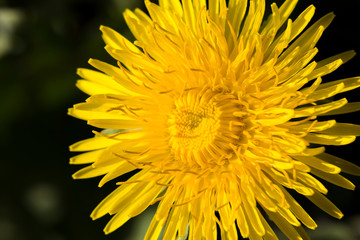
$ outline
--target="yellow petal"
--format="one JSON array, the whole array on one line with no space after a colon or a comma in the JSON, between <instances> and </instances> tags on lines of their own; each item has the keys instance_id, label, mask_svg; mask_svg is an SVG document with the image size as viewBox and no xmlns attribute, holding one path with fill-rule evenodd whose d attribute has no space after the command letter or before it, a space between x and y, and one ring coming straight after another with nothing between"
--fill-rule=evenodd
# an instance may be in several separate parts
<instances>
[{"instance_id":1,"label":"yellow petal","mask_svg":"<svg viewBox=\"0 0 360 240\"><path fill-rule=\"evenodd\" d=\"M120 94L124 92L117 90L113 88L110 88L106 86L102 85L98 83L85 80L78 80L76 84L77 87L82 91L89 95L106 94Z\"/></svg>"},{"instance_id":2,"label":"yellow petal","mask_svg":"<svg viewBox=\"0 0 360 240\"><path fill-rule=\"evenodd\" d=\"M344 160L343 159L332 155L327 153L322 153L318 155L317 156L317 157L333 165L340 167L342 172L358 176L360 176L360 167L348 161Z\"/></svg>"},{"instance_id":3,"label":"yellow petal","mask_svg":"<svg viewBox=\"0 0 360 240\"><path fill-rule=\"evenodd\" d=\"M356 54L357 53L353 50L349 50L349 51L344 52L333 56L323 60L319 61L317 65L317 68L320 68L327 65L332 63L340 59L343 62L341 63L345 63L352 59Z\"/></svg>"},{"instance_id":4,"label":"yellow petal","mask_svg":"<svg viewBox=\"0 0 360 240\"><path fill-rule=\"evenodd\" d=\"M318 90L319 88L314 92L308 96L308 98L316 101L325 99L333 96L343 91L345 85L342 82L325 88Z\"/></svg>"},{"instance_id":5,"label":"yellow petal","mask_svg":"<svg viewBox=\"0 0 360 240\"><path fill-rule=\"evenodd\" d=\"M187 205L183 205L179 207L177 207L179 212L178 216L175 216L178 214L174 214L173 216L176 220L176 231L179 237L180 236L184 236L187 230L188 225L189 221L189 214L188 207ZM167 239L169 238L165 238L165 234L163 239ZM213 236L212 235L209 231L210 234L207 235Z\"/></svg>"},{"instance_id":6,"label":"yellow petal","mask_svg":"<svg viewBox=\"0 0 360 240\"><path fill-rule=\"evenodd\" d=\"M360 125L351 124L347 123L337 123L334 126L325 130L321 131L322 134L333 135L348 136L360 136Z\"/></svg>"},{"instance_id":7,"label":"yellow petal","mask_svg":"<svg viewBox=\"0 0 360 240\"><path fill-rule=\"evenodd\" d=\"M281 35L276 38L267 49L266 53L264 55L266 60L267 60L271 57L272 59L275 55L277 57L279 54L283 52L283 50L287 48L290 41L291 34L292 30L292 21L290 18L287 22L287 25L285 29L281 34ZM295 48L294 51L286 55L281 54L277 62L275 70L279 73L279 70L283 70L283 67L291 62L295 56L299 56L297 54L300 48Z\"/></svg>"},{"instance_id":8,"label":"yellow petal","mask_svg":"<svg viewBox=\"0 0 360 240\"><path fill-rule=\"evenodd\" d=\"M83 78L93 83L93 84L97 83L97 85L107 89L111 89L113 91L120 92L124 89L122 87L113 80L111 76L104 74L100 72L88 69L83 68L79 68L78 70L77 68L77 74ZM95 60L91 60L89 61L93 61Z\"/></svg>"},{"instance_id":9,"label":"yellow petal","mask_svg":"<svg viewBox=\"0 0 360 240\"><path fill-rule=\"evenodd\" d=\"M169 32L178 34L178 28L176 20L176 15L174 18L173 12L170 12L154 3L150 2L151 1L145 1L146 7L153 21L160 25L162 28Z\"/></svg>"},{"instance_id":10,"label":"yellow petal","mask_svg":"<svg viewBox=\"0 0 360 240\"><path fill-rule=\"evenodd\" d=\"M320 19L316 22L296 39L285 51L285 52L281 54L285 56L287 55L293 51L296 47L300 46L301 49L299 53L300 54L307 51L311 49L315 46L323 32L325 28L327 28L332 21L335 16L333 13L329 13Z\"/></svg>"},{"instance_id":11,"label":"yellow petal","mask_svg":"<svg viewBox=\"0 0 360 240\"><path fill-rule=\"evenodd\" d=\"M81 164L92 163L96 161L103 152L104 150L100 149L102 150L97 150L84 153L77 155L71 158L70 159L70 164Z\"/></svg>"},{"instance_id":12,"label":"yellow petal","mask_svg":"<svg viewBox=\"0 0 360 240\"><path fill-rule=\"evenodd\" d=\"M160 194L164 187L162 186L153 185L153 186L143 192L140 192L134 202L131 202L128 204L132 206L128 214L130 217L134 217L138 215L148 208L155 198ZM123 209L127 209L129 207L125 206L123 206L122 205Z\"/></svg>"},{"instance_id":13,"label":"yellow petal","mask_svg":"<svg viewBox=\"0 0 360 240\"><path fill-rule=\"evenodd\" d=\"M259 216L261 213L259 212L257 208L252 206L245 200L244 202L243 200L243 206L246 214L248 218L250 223L258 235L263 236L265 233L265 229L263 225Z\"/></svg>"},{"instance_id":14,"label":"yellow petal","mask_svg":"<svg viewBox=\"0 0 360 240\"><path fill-rule=\"evenodd\" d=\"M87 167L81 169L72 175L73 179L82 179L95 177L103 175L107 173L115 167L117 167L114 165L116 164L104 167L94 167L91 165Z\"/></svg>"},{"instance_id":15,"label":"yellow petal","mask_svg":"<svg viewBox=\"0 0 360 240\"><path fill-rule=\"evenodd\" d=\"M310 174L298 171L296 174L297 179L296 180L302 183L307 186L317 190L322 193L325 194L327 194L328 191L326 187L319 181L311 175Z\"/></svg>"},{"instance_id":16,"label":"yellow petal","mask_svg":"<svg viewBox=\"0 0 360 240\"><path fill-rule=\"evenodd\" d=\"M127 214L130 218L130 212L132 212L136 206L135 200L138 200L145 196L144 194L152 189L160 192L161 188L164 188L157 185L150 181L145 181L143 182L123 184L121 185L135 185L133 186L128 188L124 188L121 194L118 194L117 200L112 204L108 210L109 215L120 213L122 216L124 211L127 211ZM157 196L153 196L155 197L148 202L149 203ZM135 205L132 207L130 206ZM124 192L125 192L126 190L126 194Z\"/></svg>"},{"instance_id":17,"label":"yellow petal","mask_svg":"<svg viewBox=\"0 0 360 240\"><path fill-rule=\"evenodd\" d=\"M204 221L203 221L201 234L202 234L201 238L197 238L200 239L207 239L209 238L213 240L216 240L217 232L217 227L215 219L216 218L215 214L211 211L204 211L206 212L204 215ZM203 208L206 209L210 209L208 208Z\"/></svg>"},{"instance_id":18,"label":"yellow petal","mask_svg":"<svg viewBox=\"0 0 360 240\"><path fill-rule=\"evenodd\" d=\"M218 193L217 205L222 207L218 210L218 211L222 220L222 223L225 231L229 231L230 227L230 226L234 223L230 221L232 220L230 216L231 209L230 208L229 202L226 195L227 195L223 189Z\"/></svg>"},{"instance_id":19,"label":"yellow petal","mask_svg":"<svg viewBox=\"0 0 360 240\"><path fill-rule=\"evenodd\" d=\"M295 169L303 172L310 172L311 168L305 164L299 161L293 161L293 162Z\"/></svg>"},{"instance_id":20,"label":"yellow petal","mask_svg":"<svg viewBox=\"0 0 360 240\"><path fill-rule=\"evenodd\" d=\"M184 17L185 21L189 27L190 26L194 31L195 29L196 20L197 16L195 16L194 8L193 4L191 0L183 0L182 2L184 14Z\"/></svg>"},{"instance_id":21,"label":"yellow petal","mask_svg":"<svg viewBox=\"0 0 360 240\"><path fill-rule=\"evenodd\" d=\"M179 0L159 0L159 5L163 8L168 9L175 12L177 14L182 18L183 12L182 6Z\"/></svg>"},{"instance_id":22,"label":"yellow petal","mask_svg":"<svg viewBox=\"0 0 360 240\"><path fill-rule=\"evenodd\" d=\"M341 219L343 216L342 212L329 200L322 194L315 190L313 195L311 196L306 196L308 199L321 209L330 215L336 218Z\"/></svg>"},{"instance_id":23,"label":"yellow petal","mask_svg":"<svg viewBox=\"0 0 360 240\"><path fill-rule=\"evenodd\" d=\"M313 106L309 107L303 107L295 109L294 116L294 118L304 117L308 116L319 115L333 115L329 112L331 111L342 107L346 104L347 104L347 100L344 98L341 99L333 102L332 102L320 105Z\"/></svg>"},{"instance_id":24,"label":"yellow petal","mask_svg":"<svg viewBox=\"0 0 360 240\"><path fill-rule=\"evenodd\" d=\"M137 96L145 90L138 84L142 82L136 78L137 77L132 76L131 77L129 73L125 74L126 70L116 67L104 62L97 60L93 59L89 59L89 64L101 71L112 77L113 81L116 83L111 85L116 86L115 90L119 90L120 91L103 92L97 93L100 94L118 94L123 95L123 93L125 93L133 96ZM94 91L96 90L91 89Z\"/></svg>"},{"instance_id":25,"label":"yellow petal","mask_svg":"<svg viewBox=\"0 0 360 240\"><path fill-rule=\"evenodd\" d=\"M290 60L295 60L290 57L297 57L297 55L290 55L286 57L291 59L284 59L279 66L275 66L277 67L275 68L279 70L279 78L282 79L287 80L286 84L279 86L282 87L286 86L290 83L293 82L297 82L301 83L304 82L304 78L306 80L306 84L310 79L306 76L312 73L316 66L315 62L310 63L311 60L315 57L318 52L318 48L313 48L308 51L302 55L301 56L300 58L296 58L296 60L292 62ZM296 90L301 88L303 85L298 84L295 86L297 86ZM288 62L289 61L291 62L288 66L284 66L284 63ZM279 57L279 61L282 61L282 55Z\"/></svg>"},{"instance_id":26,"label":"yellow petal","mask_svg":"<svg viewBox=\"0 0 360 240\"><path fill-rule=\"evenodd\" d=\"M335 85L337 85L343 83L344 85L344 86L341 90L341 92L344 92L352 90L356 88L360 87L360 77L355 77L351 78L348 78L330 82L321 84L318 88L318 90L320 90L332 87Z\"/></svg>"},{"instance_id":27,"label":"yellow petal","mask_svg":"<svg viewBox=\"0 0 360 240\"><path fill-rule=\"evenodd\" d=\"M289 209L279 207L277 212L289 223L294 226L300 226L301 224L294 215Z\"/></svg>"},{"instance_id":28,"label":"yellow petal","mask_svg":"<svg viewBox=\"0 0 360 240\"><path fill-rule=\"evenodd\" d=\"M305 88L300 91L300 92L306 96L308 96L313 93L320 84L322 81L322 79L321 78L317 78L310 87Z\"/></svg>"},{"instance_id":29,"label":"yellow petal","mask_svg":"<svg viewBox=\"0 0 360 240\"><path fill-rule=\"evenodd\" d=\"M121 106L119 101L115 102L117 103L112 103L109 98L109 101L104 101L102 102L94 100L100 96L93 96L89 98L88 98L85 103L81 103L77 104L74 105L74 109L79 110L86 111L105 112L109 112L110 110L114 110L120 106Z\"/></svg>"},{"instance_id":30,"label":"yellow petal","mask_svg":"<svg viewBox=\"0 0 360 240\"><path fill-rule=\"evenodd\" d=\"M207 8L207 0L196 0L198 1L193 1L193 3L195 11L195 14L198 18L201 11L202 10L208 9Z\"/></svg>"},{"instance_id":31,"label":"yellow petal","mask_svg":"<svg viewBox=\"0 0 360 240\"><path fill-rule=\"evenodd\" d=\"M322 171L327 172L334 174L338 173L342 170L340 168L327 162L320 159L316 157L312 156L293 156L295 159L300 161L311 167L318 169Z\"/></svg>"},{"instance_id":32,"label":"yellow petal","mask_svg":"<svg viewBox=\"0 0 360 240\"><path fill-rule=\"evenodd\" d=\"M315 11L315 9L314 5L311 5L305 9L297 18L294 22L293 25L293 32L292 30L290 41L291 41L301 33L309 23L314 15ZM298 1L294 1L292 2L296 2Z\"/></svg>"},{"instance_id":33,"label":"yellow petal","mask_svg":"<svg viewBox=\"0 0 360 240\"><path fill-rule=\"evenodd\" d=\"M138 129L143 127L144 125L145 124L140 121L134 120L128 120L110 119L90 119L92 120L88 120L88 124L99 128L108 129Z\"/></svg>"},{"instance_id":34,"label":"yellow petal","mask_svg":"<svg viewBox=\"0 0 360 240\"><path fill-rule=\"evenodd\" d=\"M325 151L325 147L319 147L317 148L308 148L304 150L302 154L305 156L313 156L323 153Z\"/></svg>"},{"instance_id":35,"label":"yellow petal","mask_svg":"<svg viewBox=\"0 0 360 240\"><path fill-rule=\"evenodd\" d=\"M280 25L284 24L290 15L293 11L298 1L299 0L286 0L281 6L279 10L280 18Z\"/></svg>"},{"instance_id":36,"label":"yellow petal","mask_svg":"<svg viewBox=\"0 0 360 240\"><path fill-rule=\"evenodd\" d=\"M265 235L263 237L264 240L278 240L277 236L276 235L268 223L262 215L260 215L261 220L263 225L264 225L265 229Z\"/></svg>"},{"instance_id":37,"label":"yellow petal","mask_svg":"<svg viewBox=\"0 0 360 240\"><path fill-rule=\"evenodd\" d=\"M95 59L89 59L89 64L101 71L105 73L110 76L122 76L123 74L120 68L116 67L112 65Z\"/></svg>"},{"instance_id":38,"label":"yellow petal","mask_svg":"<svg viewBox=\"0 0 360 240\"><path fill-rule=\"evenodd\" d=\"M277 206L276 205L269 197L261 188L262 187L256 187L258 188L254 188L254 190L255 196L257 200L261 205L264 208L268 209L270 211L276 211Z\"/></svg>"},{"instance_id":39,"label":"yellow petal","mask_svg":"<svg viewBox=\"0 0 360 240\"><path fill-rule=\"evenodd\" d=\"M353 102L345 104L337 108L327 112L320 113L319 115L321 116L332 115L336 115L349 113L359 111L360 109L360 102Z\"/></svg>"},{"instance_id":40,"label":"yellow petal","mask_svg":"<svg viewBox=\"0 0 360 240\"><path fill-rule=\"evenodd\" d=\"M73 144L69 147L70 149L70 151L88 151L100 149L105 148L112 145L116 143L118 143L118 141L116 140L104 137L94 137L92 138L86 139Z\"/></svg>"},{"instance_id":41,"label":"yellow petal","mask_svg":"<svg viewBox=\"0 0 360 240\"><path fill-rule=\"evenodd\" d=\"M149 227L147 230L146 234L144 238L144 240L149 240L158 239L159 236L163 227L163 225L154 217L153 217Z\"/></svg>"},{"instance_id":42,"label":"yellow petal","mask_svg":"<svg viewBox=\"0 0 360 240\"><path fill-rule=\"evenodd\" d=\"M113 166L110 170L101 180L98 185L100 187L101 187L106 183L111 180L122 175L132 171L136 169L134 166L125 161L121 161L120 159L117 160L121 162L116 166Z\"/></svg>"},{"instance_id":43,"label":"yellow petal","mask_svg":"<svg viewBox=\"0 0 360 240\"><path fill-rule=\"evenodd\" d=\"M315 229L317 226L317 224L315 222L301 206L282 186L281 188L285 196L287 202L289 203L290 207L291 210L300 221L306 226L311 229Z\"/></svg>"},{"instance_id":44,"label":"yellow petal","mask_svg":"<svg viewBox=\"0 0 360 240\"><path fill-rule=\"evenodd\" d=\"M68 114L74 117L85 120L96 119L116 119L118 118L130 120L133 119L127 116L123 113L119 114L120 113L108 112L88 111L81 110L73 108L69 109L68 110Z\"/></svg>"},{"instance_id":45,"label":"yellow petal","mask_svg":"<svg viewBox=\"0 0 360 240\"><path fill-rule=\"evenodd\" d=\"M134 52L136 53L140 53L141 51L134 45L128 40L123 36L117 32L112 29L105 26L100 26L100 29L103 34L103 38L105 43L113 48L122 50L129 49Z\"/></svg>"},{"instance_id":46,"label":"yellow petal","mask_svg":"<svg viewBox=\"0 0 360 240\"><path fill-rule=\"evenodd\" d=\"M269 217L278 227L289 239L293 239L302 240L302 239L299 234L296 230L294 226L293 226L280 215L279 213L275 212L275 213L265 210Z\"/></svg>"},{"instance_id":47,"label":"yellow petal","mask_svg":"<svg viewBox=\"0 0 360 240\"><path fill-rule=\"evenodd\" d=\"M286 122L292 118L294 114L294 110L292 109L278 108L269 108L262 112L258 115L258 120L257 120L261 125L266 126L276 125L281 124Z\"/></svg>"},{"instance_id":48,"label":"yellow petal","mask_svg":"<svg viewBox=\"0 0 360 240\"><path fill-rule=\"evenodd\" d=\"M155 218L159 221L165 221L168 215L172 205L177 195L178 187L170 190L168 188L166 191L166 197L160 202L155 215L154 218Z\"/></svg>"},{"instance_id":49,"label":"yellow petal","mask_svg":"<svg viewBox=\"0 0 360 240\"><path fill-rule=\"evenodd\" d=\"M105 234L108 234L120 227L125 223L131 218L139 214L145 210L153 200L158 195L161 190L161 187L152 185L154 184L147 184L153 186L149 188L144 188L148 191L143 190L138 192L134 197L131 193L132 199L129 199L130 196L125 197L128 201L121 205L121 208L117 212L113 218L108 222L104 229Z\"/></svg>"},{"instance_id":50,"label":"yellow petal","mask_svg":"<svg viewBox=\"0 0 360 240\"><path fill-rule=\"evenodd\" d=\"M309 142L312 143L327 145L346 145L351 143L356 140L356 136L337 135L337 136L332 135L318 134L313 133L309 133L304 139Z\"/></svg>"},{"instance_id":51,"label":"yellow petal","mask_svg":"<svg viewBox=\"0 0 360 240\"><path fill-rule=\"evenodd\" d=\"M269 197L275 201L277 205L281 205L282 207L289 208L289 206L285 200L284 202L284 196L280 188L278 188L282 185L278 184L274 184L274 183L273 179L270 179L264 176L262 176L261 179L262 186L265 192Z\"/></svg>"},{"instance_id":52,"label":"yellow petal","mask_svg":"<svg viewBox=\"0 0 360 240\"><path fill-rule=\"evenodd\" d=\"M97 219L103 216L109 212L110 208L117 198L119 193L123 191L123 186L120 186L111 193L104 199L98 205L92 212L90 216L93 220ZM132 187L135 185L131 185ZM129 186L128 184L127 186Z\"/></svg>"},{"instance_id":53,"label":"yellow petal","mask_svg":"<svg viewBox=\"0 0 360 240\"><path fill-rule=\"evenodd\" d=\"M280 11L276 3L273 3L271 4L272 14L269 14L269 16L261 32L261 35L266 36L269 38L268 42L265 43L265 49L269 49L270 44L272 44L272 43L275 38L275 34L279 29L283 23L282 24L281 19L282 21ZM278 39L280 38L282 37L278 37Z\"/></svg>"},{"instance_id":54,"label":"yellow petal","mask_svg":"<svg viewBox=\"0 0 360 240\"><path fill-rule=\"evenodd\" d=\"M258 32L261 25L263 16L265 11L265 1L263 0L253 0L255 1L250 1L250 3L247 15L243 26L241 30L241 35L245 36L244 37L245 42L249 36L251 36L255 35L255 32Z\"/></svg>"},{"instance_id":55,"label":"yellow petal","mask_svg":"<svg viewBox=\"0 0 360 240\"><path fill-rule=\"evenodd\" d=\"M146 57L145 55L141 54L135 54L126 50L123 50L115 49L109 46L106 46L105 49L113 58L121 62L129 69L142 69L146 69L147 72L165 72L162 68L161 64ZM136 81L137 84L141 84L141 81L135 78L130 78L135 81ZM136 62L136 68L134 66L134 62Z\"/></svg>"},{"instance_id":56,"label":"yellow petal","mask_svg":"<svg viewBox=\"0 0 360 240\"><path fill-rule=\"evenodd\" d=\"M111 146L103 151L103 153L97 160L93 165L93 166L98 167L103 167L107 165L110 165L117 162L122 159L122 160L127 159L133 159L131 158L138 159L136 158L140 156L138 155L145 152L150 148L146 145L142 145L137 138L134 139L121 139L118 143ZM133 134L129 134L133 136L130 137L136 137L136 134L132 135ZM124 135L119 135L120 137ZM143 162L144 158L142 158ZM139 136L141 137L140 133ZM126 137L130 138L129 136Z\"/></svg>"},{"instance_id":57,"label":"yellow petal","mask_svg":"<svg viewBox=\"0 0 360 240\"><path fill-rule=\"evenodd\" d=\"M239 32L241 23L243 22L244 17L247 7L248 1L240 0L229 0L228 9L228 17L233 29L236 34Z\"/></svg>"},{"instance_id":58,"label":"yellow petal","mask_svg":"<svg viewBox=\"0 0 360 240\"><path fill-rule=\"evenodd\" d=\"M311 240L309 236L302 226L298 226L300 227L296 227L295 229L301 237L301 240Z\"/></svg>"},{"instance_id":59,"label":"yellow petal","mask_svg":"<svg viewBox=\"0 0 360 240\"><path fill-rule=\"evenodd\" d=\"M209 14L210 16L220 28L225 29L225 22L226 16L223 14L222 13L227 10L226 0L210 0L209 3Z\"/></svg>"},{"instance_id":60,"label":"yellow petal","mask_svg":"<svg viewBox=\"0 0 360 240\"><path fill-rule=\"evenodd\" d=\"M312 169L311 172L313 174L320 178L321 178L335 185L342 187L346 189L353 190L355 189L355 185L349 181L349 180L338 174L330 174L316 169Z\"/></svg>"},{"instance_id":61,"label":"yellow petal","mask_svg":"<svg viewBox=\"0 0 360 240\"><path fill-rule=\"evenodd\" d=\"M248 223L245 217L244 212L242 205L241 204L236 212L235 211L237 221L236 222L239 229L242 237L245 238L247 238L249 235L249 228Z\"/></svg>"},{"instance_id":62,"label":"yellow petal","mask_svg":"<svg viewBox=\"0 0 360 240\"><path fill-rule=\"evenodd\" d=\"M297 154L304 151L306 149L307 145L306 141L304 141L304 139L298 137L291 134L283 134L278 137L274 137L273 140L282 150L288 154Z\"/></svg>"},{"instance_id":63,"label":"yellow petal","mask_svg":"<svg viewBox=\"0 0 360 240\"><path fill-rule=\"evenodd\" d=\"M144 43L149 46L152 44L149 38L149 34L147 34L147 27L150 27L152 23L151 19L145 14L142 14L139 9L136 13L135 13L127 9L127 10L124 11L123 15L128 27L136 39Z\"/></svg>"},{"instance_id":64,"label":"yellow petal","mask_svg":"<svg viewBox=\"0 0 360 240\"><path fill-rule=\"evenodd\" d=\"M165 226L163 238L166 239L175 239L176 234L178 229L178 221L182 212L183 211L180 211L182 206L177 206L179 207L174 207L172 208ZM182 194L179 199L176 199L180 202L183 202L184 200L184 195L186 194Z\"/></svg>"},{"instance_id":65,"label":"yellow petal","mask_svg":"<svg viewBox=\"0 0 360 240\"><path fill-rule=\"evenodd\" d=\"M305 195L305 196L312 195L314 190L298 182L293 180L290 178L288 178L278 171L274 169L271 169L271 173L270 171L268 171L272 178L279 183L284 186L288 188L293 189L299 193ZM267 171L266 169L263 170Z\"/></svg>"},{"instance_id":66,"label":"yellow petal","mask_svg":"<svg viewBox=\"0 0 360 240\"><path fill-rule=\"evenodd\" d=\"M339 59L320 67L317 66L312 73L308 75L308 79L311 80L316 78L321 77L330 73L334 71L343 64L343 61L340 59Z\"/></svg>"},{"instance_id":67,"label":"yellow petal","mask_svg":"<svg viewBox=\"0 0 360 240\"><path fill-rule=\"evenodd\" d=\"M110 194L104 199L98 205L93 211L91 214L91 218L94 220L99 218L110 212L113 208L114 204L117 203L118 199L122 199L123 197L127 195L131 192L135 192L139 189L144 188L144 186L148 185L148 183L140 182L142 183L130 184L124 184L119 187ZM147 170L143 170L138 173L132 176L129 180L130 181L141 180L145 178L150 177Z\"/></svg>"},{"instance_id":68,"label":"yellow petal","mask_svg":"<svg viewBox=\"0 0 360 240\"><path fill-rule=\"evenodd\" d=\"M263 34L269 33L269 30L272 29L274 34L278 31L281 26L288 20L288 18L293 11L298 1L299 0L286 0L279 9L274 2L271 6L272 10L273 13L271 14L266 22L267 23L265 27L263 28L262 33Z\"/></svg>"},{"instance_id":69,"label":"yellow petal","mask_svg":"<svg viewBox=\"0 0 360 240\"><path fill-rule=\"evenodd\" d=\"M237 240L238 238L235 222L233 222L233 223L229 229L230 230L222 232L222 239ZM214 240L218 239L216 238L216 237L212 239Z\"/></svg>"},{"instance_id":70,"label":"yellow petal","mask_svg":"<svg viewBox=\"0 0 360 240\"><path fill-rule=\"evenodd\" d=\"M334 120L331 120L327 121L323 121L319 122L317 121L314 125L314 122L313 121L309 121L303 124L286 126L292 133L304 133L310 130L310 132L318 132L323 131L334 126L336 123L336 121Z\"/></svg>"}]
</instances>

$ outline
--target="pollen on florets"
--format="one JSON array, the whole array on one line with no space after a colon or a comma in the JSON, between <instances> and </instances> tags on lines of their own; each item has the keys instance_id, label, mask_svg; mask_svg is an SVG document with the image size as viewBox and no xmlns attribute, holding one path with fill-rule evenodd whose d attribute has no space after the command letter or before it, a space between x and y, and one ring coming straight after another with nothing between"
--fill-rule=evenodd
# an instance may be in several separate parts
<instances>
[{"instance_id":1,"label":"pollen on florets","mask_svg":"<svg viewBox=\"0 0 360 240\"><path fill-rule=\"evenodd\" d=\"M199 91L197 90L188 91L178 98L174 105L174 109L170 116L168 121L170 137L170 144L175 159L205 167L209 167L208 163L216 161L220 164L223 160L231 158L234 146L239 146L244 139L243 132L246 126L244 106L238 103L234 95L223 91L215 90L209 88L205 88ZM240 111L243 115L239 116Z\"/></svg>"}]
</instances>

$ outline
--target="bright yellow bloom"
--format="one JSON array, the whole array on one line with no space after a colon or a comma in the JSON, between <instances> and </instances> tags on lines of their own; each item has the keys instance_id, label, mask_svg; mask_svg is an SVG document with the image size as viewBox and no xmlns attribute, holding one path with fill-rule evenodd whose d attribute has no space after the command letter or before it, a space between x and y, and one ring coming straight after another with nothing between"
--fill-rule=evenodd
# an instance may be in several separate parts
<instances>
[{"instance_id":1,"label":"bright yellow bloom","mask_svg":"<svg viewBox=\"0 0 360 240\"><path fill-rule=\"evenodd\" d=\"M271 5L272 14L264 21L265 0L229 0L228 6L224 0L200 0L160 0L158 5L145 0L150 17L140 10L126 10L124 14L127 23L137 40L133 44L118 33L106 27L101 28L108 53L118 61L117 67L92 59L88 62L101 72L79 68L78 73L83 79L78 81L77 86L90 96L85 103L78 104L69 110L70 115L85 120L92 126L111 130L95 132L96 136L71 145L71 151L87 152L71 158L71 164L92 164L73 174L75 179L104 175L99 186L126 173L137 170L127 182L118 182L119 187L98 205L91 215L94 220L108 214L114 215L105 228L105 234L114 231L130 219L144 211L149 205L160 202L145 239L157 239L164 225L164 239L174 239L184 234L189 227L189 239L216 239L218 229L223 239L237 239L237 227L243 238L260 239L277 239L266 219L264 213L291 239L307 238L301 224L311 229L316 229L316 223L285 189L294 189L333 217L339 218L343 216L340 210L323 195L328 192L318 178L348 189L354 189L354 185L338 173L342 172L360 176L360 168L349 162L328 154L321 145L342 145L352 143L360 133L360 126L328 120L322 120L322 116L341 114L360 110L360 103L347 103L347 99L329 100L336 94L351 90L360 86L360 77L348 78L322 84L322 78L356 55L352 50L318 62L312 60L319 50L314 46L335 16L330 12L304 31L314 14L315 7L311 5L294 20L288 19L296 4L297 0L286 0L279 9L275 3Z\"/></svg>"}]
</instances>

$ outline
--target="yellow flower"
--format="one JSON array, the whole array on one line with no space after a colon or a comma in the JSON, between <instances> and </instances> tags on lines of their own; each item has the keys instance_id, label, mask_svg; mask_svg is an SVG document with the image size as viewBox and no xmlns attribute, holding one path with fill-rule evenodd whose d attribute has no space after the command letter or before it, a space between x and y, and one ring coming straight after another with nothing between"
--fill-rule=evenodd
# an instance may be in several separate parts
<instances>
[{"instance_id":1,"label":"yellow flower","mask_svg":"<svg viewBox=\"0 0 360 240\"><path fill-rule=\"evenodd\" d=\"M114 129L95 133L96 137L73 144L69 150L86 152L71 158L70 164L92 164L73 174L75 179L105 175L98 186L132 171L133 175L128 181L118 183L119 187L99 204L91 215L94 220L108 213L113 216L105 228L105 233L110 233L154 203L159 203L145 238L156 240L164 226L164 239L181 238L189 228L189 239L216 239L218 230L223 239L238 239L238 229L242 237L254 239L278 239L268 223L266 215L291 239L305 239L306 235L302 225L314 230L317 225L286 189L294 189L330 215L340 219L344 214L323 195L328 192L318 178L348 189L354 189L354 185L338 173L360 175L360 167L327 153L322 145L342 145L352 143L360 133L360 126L328 120L324 120L323 116L353 112L360 109L360 103L348 103L346 99L331 100L334 95L360 87L360 77L322 83L322 78L356 55L351 50L318 62L312 60L319 50L314 46L335 16L330 12L305 30L315 11L315 6L309 6L293 21L289 17L298 0L287 0L279 8L274 2L271 6L272 14L264 21L265 0L223 0L180 0L160 0L158 5L145 0L150 17L139 9L124 12L125 20L137 40L133 43L109 28L100 26L108 53L118 61L117 67L91 58L89 63L101 72L80 68L77 73L84 79L77 81L77 86L91 97L69 109L69 115L86 120L88 124L101 129Z\"/></svg>"}]
</instances>

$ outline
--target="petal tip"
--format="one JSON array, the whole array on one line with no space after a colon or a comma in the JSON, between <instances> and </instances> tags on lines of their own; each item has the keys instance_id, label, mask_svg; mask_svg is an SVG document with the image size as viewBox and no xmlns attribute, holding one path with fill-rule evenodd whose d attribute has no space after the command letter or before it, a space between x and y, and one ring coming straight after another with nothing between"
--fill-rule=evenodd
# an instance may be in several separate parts
<instances>
[{"instance_id":1,"label":"petal tip","mask_svg":"<svg viewBox=\"0 0 360 240\"><path fill-rule=\"evenodd\" d=\"M88 63L90 64L94 63L95 60L93 58L89 58Z\"/></svg>"},{"instance_id":2,"label":"petal tip","mask_svg":"<svg viewBox=\"0 0 360 240\"><path fill-rule=\"evenodd\" d=\"M99 30L103 32L107 27L103 25L100 25Z\"/></svg>"}]
</instances>

